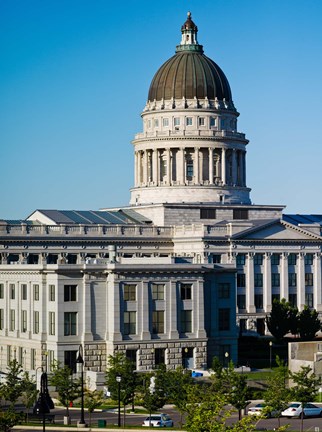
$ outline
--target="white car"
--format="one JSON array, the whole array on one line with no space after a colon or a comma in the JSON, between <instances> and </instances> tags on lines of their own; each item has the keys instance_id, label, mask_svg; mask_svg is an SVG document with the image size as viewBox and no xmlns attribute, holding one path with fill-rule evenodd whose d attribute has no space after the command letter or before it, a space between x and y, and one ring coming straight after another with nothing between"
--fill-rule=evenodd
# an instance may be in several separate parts
<instances>
[{"instance_id":1,"label":"white car","mask_svg":"<svg viewBox=\"0 0 322 432\"><path fill-rule=\"evenodd\" d=\"M322 417L322 407L319 407L311 403L304 404L304 416L302 410L302 406L300 402L292 402L289 406L288 408L283 411L282 410L281 416L288 417L288 418L295 417L301 417L318 416Z\"/></svg>"},{"instance_id":2,"label":"white car","mask_svg":"<svg viewBox=\"0 0 322 432\"><path fill-rule=\"evenodd\" d=\"M162 413L160 414L153 414L145 419L142 424L142 426L149 427L173 427L173 420L168 416L170 415Z\"/></svg>"},{"instance_id":3,"label":"white car","mask_svg":"<svg viewBox=\"0 0 322 432\"><path fill-rule=\"evenodd\" d=\"M267 409L265 404L263 403L259 403L254 406L247 409L249 410L247 411L248 415L263 415L263 413L265 412L265 417L269 418L271 417L275 417L277 413L277 412L274 411L272 412L267 411ZM264 410L266 407L266 410L264 411Z\"/></svg>"}]
</instances>

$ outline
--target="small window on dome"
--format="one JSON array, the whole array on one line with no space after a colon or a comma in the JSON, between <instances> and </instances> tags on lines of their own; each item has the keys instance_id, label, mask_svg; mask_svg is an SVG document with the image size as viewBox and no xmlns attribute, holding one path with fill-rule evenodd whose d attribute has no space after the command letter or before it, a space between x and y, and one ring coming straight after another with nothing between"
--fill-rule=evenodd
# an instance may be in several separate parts
<instances>
[{"instance_id":1,"label":"small window on dome","mask_svg":"<svg viewBox=\"0 0 322 432\"><path fill-rule=\"evenodd\" d=\"M163 118L163 125L164 127L168 127L169 125L169 119L167 118Z\"/></svg>"},{"instance_id":2,"label":"small window on dome","mask_svg":"<svg viewBox=\"0 0 322 432\"><path fill-rule=\"evenodd\" d=\"M205 118L203 117L199 117L199 126L204 126L205 124Z\"/></svg>"},{"instance_id":3,"label":"small window on dome","mask_svg":"<svg viewBox=\"0 0 322 432\"><path fill-rule=\"evenodd\" d=\"M174 126L179 126L180 124L180 118L179 117L175 117L174 120Z\"/></svg>"},{"instance_id":4,"label":"small window on dome","mask_svg":"<svg viewBox=\"0 0 322 432\"><path fill-rule=\"evenodd\" d=\"M186 120L186 125L188 126L192 126L192 117L187 117Z\"/></svg>"},{"instance_id":5,"label":"small window on dome","mask_svg":"<svg viewBox=\"0 0 322 432\"><path fill-rule=\"evenodd\" d=\"M159 127L159 121L160 120L156 119L154 121L154 127Z\"/></svg>"},{"instance_id":6,"label":"small window on dome","mask_svg":"<svg viewBox=\"0 0 322 432\"><path fill-rule=\"evenodd\" d=\"M225 119L221 119L221 129L225 129L226 125L226 120Z\"/></svg>"},{"instance_id":7,"label":"small window on dome","mask_svg":"<svg viewBox=\"0 0 322 432\"><path fill-rule=\"evenodd\" d=\"M148 120L147 124L149 129L150 127L151 129L151 120Z\"/></svg>"},{"instance_id":8,"label":"small window on dome","mask_svg":"<svg viewBox=\"0 0 322 432\"><path fill-rule=\"evenodd\" d=\"M210 120L210 125L211 127L215 127L216 125L216 118L215 117L211 117Z\"/></svg>"}]
</instances>

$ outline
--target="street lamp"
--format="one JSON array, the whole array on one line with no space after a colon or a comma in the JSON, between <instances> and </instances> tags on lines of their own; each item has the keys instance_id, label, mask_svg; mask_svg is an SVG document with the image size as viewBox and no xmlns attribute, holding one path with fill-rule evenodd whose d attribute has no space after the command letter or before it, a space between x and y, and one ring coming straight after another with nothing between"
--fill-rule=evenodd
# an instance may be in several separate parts
<instances>
[{"instance_id":1,"label":"street lamp","mask_svg":"<svg viewBox=\"0 0 322 432\"><path fill-rule=\"evenodd\" d=\"M38 401L37 401L33 410L34 414L42 414L43 432L45 432L45 426L46 414L50 413L50 408L54 408L54 405L48 391L48 384L47 373L43 371L40 380L40 389Z\"/></svg>"},{"instance_id":2,"label":"street lamp","mask_svg":"<svg viewBox=\"0 0 322 432\"><path fill-rule=\"evenodd\" d=\"M272 369L272 348L273 342L271 341L269 342L270 354L270 369Z\"/></svg>"},{"instance_id":3,"label":"street lamp","mask_svg":"<svg viewBox=\"0 0 322 432\"><path fill-rule=\"evenodd\" d=\"M120 386L122 378L120 375L117 375L116 378L116 380L118 384L118 427L122 426L121 425L121 419L120 402Z\"/></svg>"},{"instance_id":4,"label":"street lamp","mask_svg":"<svg viewBox=\"0 0 322 432\"><path fill-rule=\"evenodd\" d=\"M84 371L84 364L83 353L83 349L82 345L79 345L78 356L76 360L76 363L81 365L81 418L78 424L83 427L87 426L86 425L84 417L84 375L83 377Z\"/></svg>"},{"instance_id":5,"label":"street lamp","mask_svg":"<svg viewBox=\"0 0 322 432\"><path fill-rule=\"evenodd\" d=\"M226 351L224 355L225 355L225 360L226 358L225 363L228 367L228 364L229 352Z\"/></svg>"}]
</instances>

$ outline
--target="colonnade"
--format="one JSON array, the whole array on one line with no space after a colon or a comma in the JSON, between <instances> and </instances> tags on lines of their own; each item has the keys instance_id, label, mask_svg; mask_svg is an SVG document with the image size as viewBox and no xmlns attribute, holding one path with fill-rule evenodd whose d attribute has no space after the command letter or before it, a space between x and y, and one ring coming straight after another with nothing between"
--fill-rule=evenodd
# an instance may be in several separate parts
<instances>
[{"instance_id":1,"label":"colonnade","mask_svg":"<svg viewBox=\"0 0 322 432\"><path fill-rule=\"evenodd\" d=\"M238 149L214 148L187 147L185 148L168 148L139 150L135 152L135 187L169 185L217 185L222 186L229 185L246 187L246 163L245 159L246 151Z\"/></svg>"}]
</instances>

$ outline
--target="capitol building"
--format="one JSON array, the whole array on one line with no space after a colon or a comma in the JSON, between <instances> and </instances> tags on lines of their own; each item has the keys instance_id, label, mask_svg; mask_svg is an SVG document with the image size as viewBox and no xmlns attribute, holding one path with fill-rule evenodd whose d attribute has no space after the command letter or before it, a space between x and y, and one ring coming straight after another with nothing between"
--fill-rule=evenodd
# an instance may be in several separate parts
<instances>
[{"instance_id":1,"label":"capitol building","mask_svg":"<svg viewBox=\"0 0 322 432\"><path fill-rule=\"evenodd\" d=\"M284 213L285 205L252 205L247 178L246 160L248 141L244 133L238 131L238 114L228 80L219 66L204 54L203 46L198 43L198 29L188 12L175 53L160 67L153 77L142 114L142 131L134 136L133 143L135 176L129 205L121 208L103 208L99 210L36 210L23 220L0 220L0 370L5 370L9 361L16 357L25 370L34 371L41 366L49 370L54 359L75 369L78 349L82 344L86 371L102 381L109 356L119 351L135 362L137 371L149 370L162 363L171 369L181 365L190 369L203 369L210 365L215 355L224 362L225 356L238 364L237 341L240 334L266 335L265 315L270 312L273 300L284 298L301 310L306 305L322 314L321 259L321 231L322 215L292 215Z\"/></svg>"}]
</instances>

